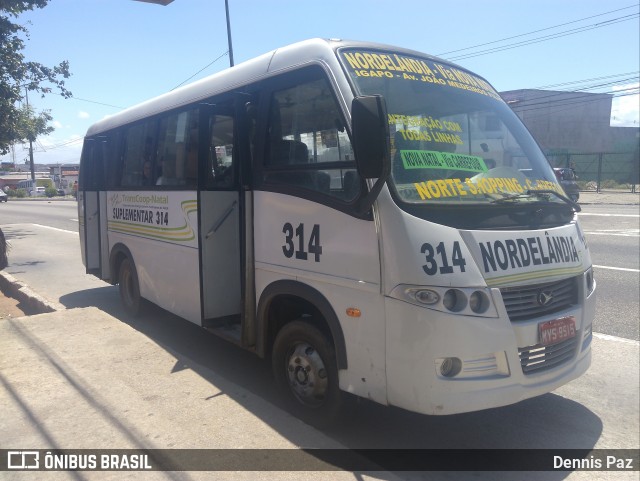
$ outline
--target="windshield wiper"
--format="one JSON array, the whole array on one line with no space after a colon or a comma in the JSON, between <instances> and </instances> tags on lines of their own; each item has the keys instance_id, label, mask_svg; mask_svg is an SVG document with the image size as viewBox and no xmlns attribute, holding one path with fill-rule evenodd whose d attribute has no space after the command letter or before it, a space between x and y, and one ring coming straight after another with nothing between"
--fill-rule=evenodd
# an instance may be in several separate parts
<instances>
[{"instance_id":1,"label":"windshield wiper","mask_svg":"<svg viewBox=\"0 0 640 481\"><path fill-rule=\"evenodd\" d=\"M579 204L566 197L554 190L545 189L543 190L528 190L523 193L513 194L508 194L501 198L491 201L491 203L501 203L516 199L528 197L533 196L539 198L548 198L547 195L551 194L557 197L567 204L572 207L575 212L581 212L581 208Z\"/></svg>"}]
</instances>

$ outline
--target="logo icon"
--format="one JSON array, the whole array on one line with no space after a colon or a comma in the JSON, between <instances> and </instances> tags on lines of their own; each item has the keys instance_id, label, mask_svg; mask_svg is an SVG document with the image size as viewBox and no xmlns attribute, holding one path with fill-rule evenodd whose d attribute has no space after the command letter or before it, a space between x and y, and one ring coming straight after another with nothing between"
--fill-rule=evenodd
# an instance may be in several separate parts
<instances>
[{"instance_id":1,"label":"logo icon","mask_svg":"<svg viewBox=\"0 0 640 481\"><path fill-rule=\"evenodd\" d=\"M540 291L537 296L537 303L541 306L547 306L551 304L553 300L554 297L552 291L546 290L548 291Z\"/></svg>"},{"instance_id":2,"label":"logo icon","mask_svg":"<svg viewBox=\"0 0 640 481\"><path fill-rule=\"evenodd\" d=\"M29 469L39 469L39 451L7 451L7 468L20 470Z\"/></svg>"}]
</instances>

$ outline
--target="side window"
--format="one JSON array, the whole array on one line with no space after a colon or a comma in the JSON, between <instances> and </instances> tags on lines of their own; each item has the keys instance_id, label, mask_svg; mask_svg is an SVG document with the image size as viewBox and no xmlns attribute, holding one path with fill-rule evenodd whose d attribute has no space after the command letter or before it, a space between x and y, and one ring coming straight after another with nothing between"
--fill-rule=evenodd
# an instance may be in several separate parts
<instances>
[{"instance_id":1,"label":"side window","mask_svg":"<svg viewBox=\"0 0 640 481\"><path fill-rule=\"evenodd\" d=\"M123 166L120 185L123 187L152 185L149 176L149 166L153 165L154 159L154 149L156 137L156 124L153 120L141 123L126 128L123 158Z\"/></svg>"},{"instance_id":2,"label":"side window","mask_svg":"<svg viewBox=\"0 0 640 481\"><path fill-rule=\"evenodd\" d=\"M187 186L195 188L197 184L198 162L198 109L193 109L185 111L174 113L160 119L158 148L156 161L152 168L152 184L164 186Z\"/></svg>"},{"instance_id":3,"label":"side window","mask_svg":"<svg viewBox=\"0 0 640 481\"><path fill-rule=\"evenodd\" d=\"M101 134L87 139L85 139L82 154L82 168L79 181L81 190L91 190L89 191L105 190L109 185L109 158L110 148L113 148L112 142L109 142L112 136L108 134Z\"/></svg>"},{"instance_id":4,"label":"side window","mask_svg":"<svg viewBox=\"0 0 640 481\"><path fill-rule=\"evenodd\" d=\"M358 196L361 184L356 171L352 147L344 125L341 113L328 82L323 77L301 83L292 87L274 92L270 100L264 171L264 182L274 184L285 184L314 191L346 201L352 201Z\"/></svg>"},{"instance_id":5,"label":"side window","mask_svg":"<svg viewBox=\"0 0 640 481\"><path fill-rule=\"evenodd\" d=\"M234 128L235 124L234 119L233 104L229 103L216 103L211 114L207 117L208 121L208 134L207 165L206 169L207 175L206 188L224 188L233 186L235 182L235 171L234 154Z\"/></svg>"}]
</instances>

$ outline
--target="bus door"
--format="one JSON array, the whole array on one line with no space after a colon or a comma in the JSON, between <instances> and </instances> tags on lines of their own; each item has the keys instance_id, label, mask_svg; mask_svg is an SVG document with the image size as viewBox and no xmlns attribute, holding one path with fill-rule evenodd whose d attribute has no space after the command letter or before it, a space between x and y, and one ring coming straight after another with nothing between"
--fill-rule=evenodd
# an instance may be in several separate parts
<instances>
[{"instance_id":1,"label":"bus door","mask_svg":"<svg viewBox=\"0 0 640 481\"><path fill-rule=\"evenodd\" d=\"M86 139L83 151L82 160L81 184L77 194L80 207L79 221L84 225L83 240L84 250L82 254L87 273L93 274L106 279L109 273L103 272L103 268L108 268L108 262L104 262L102 250L102 239L106 239L106 215L101 215L101 209L106 209L106 193L101 192L104 183L103 156L105 147L103 137Z\"/></svg>"},{"instance_id":2,"label":"bus door","mask_svg":"<svg viewBox=\"0 0 640 481\"><path fill-rule=\"evenodd\" d=\"M242 238L242 216L244 201L240 196L240 184L238 180L239 153L234 149L236 125L233 102L223 102L203 107L200 142L205 146L206 154L201 150L201 156L207 156L201 172L200 210L201 282L202 287L201 300L204 326L213 329L217 333L236 341L240 340L240 324L242 309L242 259L243 255Z\"/></svg>"}]
</instances>

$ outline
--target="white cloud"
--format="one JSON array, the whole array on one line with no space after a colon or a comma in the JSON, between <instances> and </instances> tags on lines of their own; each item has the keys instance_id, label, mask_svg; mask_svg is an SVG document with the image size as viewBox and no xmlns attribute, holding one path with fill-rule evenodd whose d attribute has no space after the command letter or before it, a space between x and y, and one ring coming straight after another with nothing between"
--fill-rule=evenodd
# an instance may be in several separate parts
<instances>
[{"instance_id":1,"label":"white cloud","mask_svg":"<svg viewBox=\"0 0 640 481\"><path fill-rule=\"evenodd\" d=\"M51 126L57 129L63 128L63 124L59 121L55 120L53 122L52 120Z\"/></svg>"},{"instance_id":2,"label":"white cloud","mask_svg":"<svg viewBox=\"0 0 640 481\"><path fill-rule=\"evenodd\" d=\"M79 111L77 116L81 119L86 119L90 118L90 114L86 112L82 111Z\"/></svg>"},{"instance_id":3,"label":"white cloud","mask_svg":"<svg viewBox=\"0 0 640 481\"><path fill-rule=\"evenodd\" d=\"M611 126L621 127L619 126L636 127L640 126L640 99L638 91L640 83L634 83L613 87L613 95L618 94L619 96L613 98L612 105L611 122Z\"/></svg>"}]
</instances>

